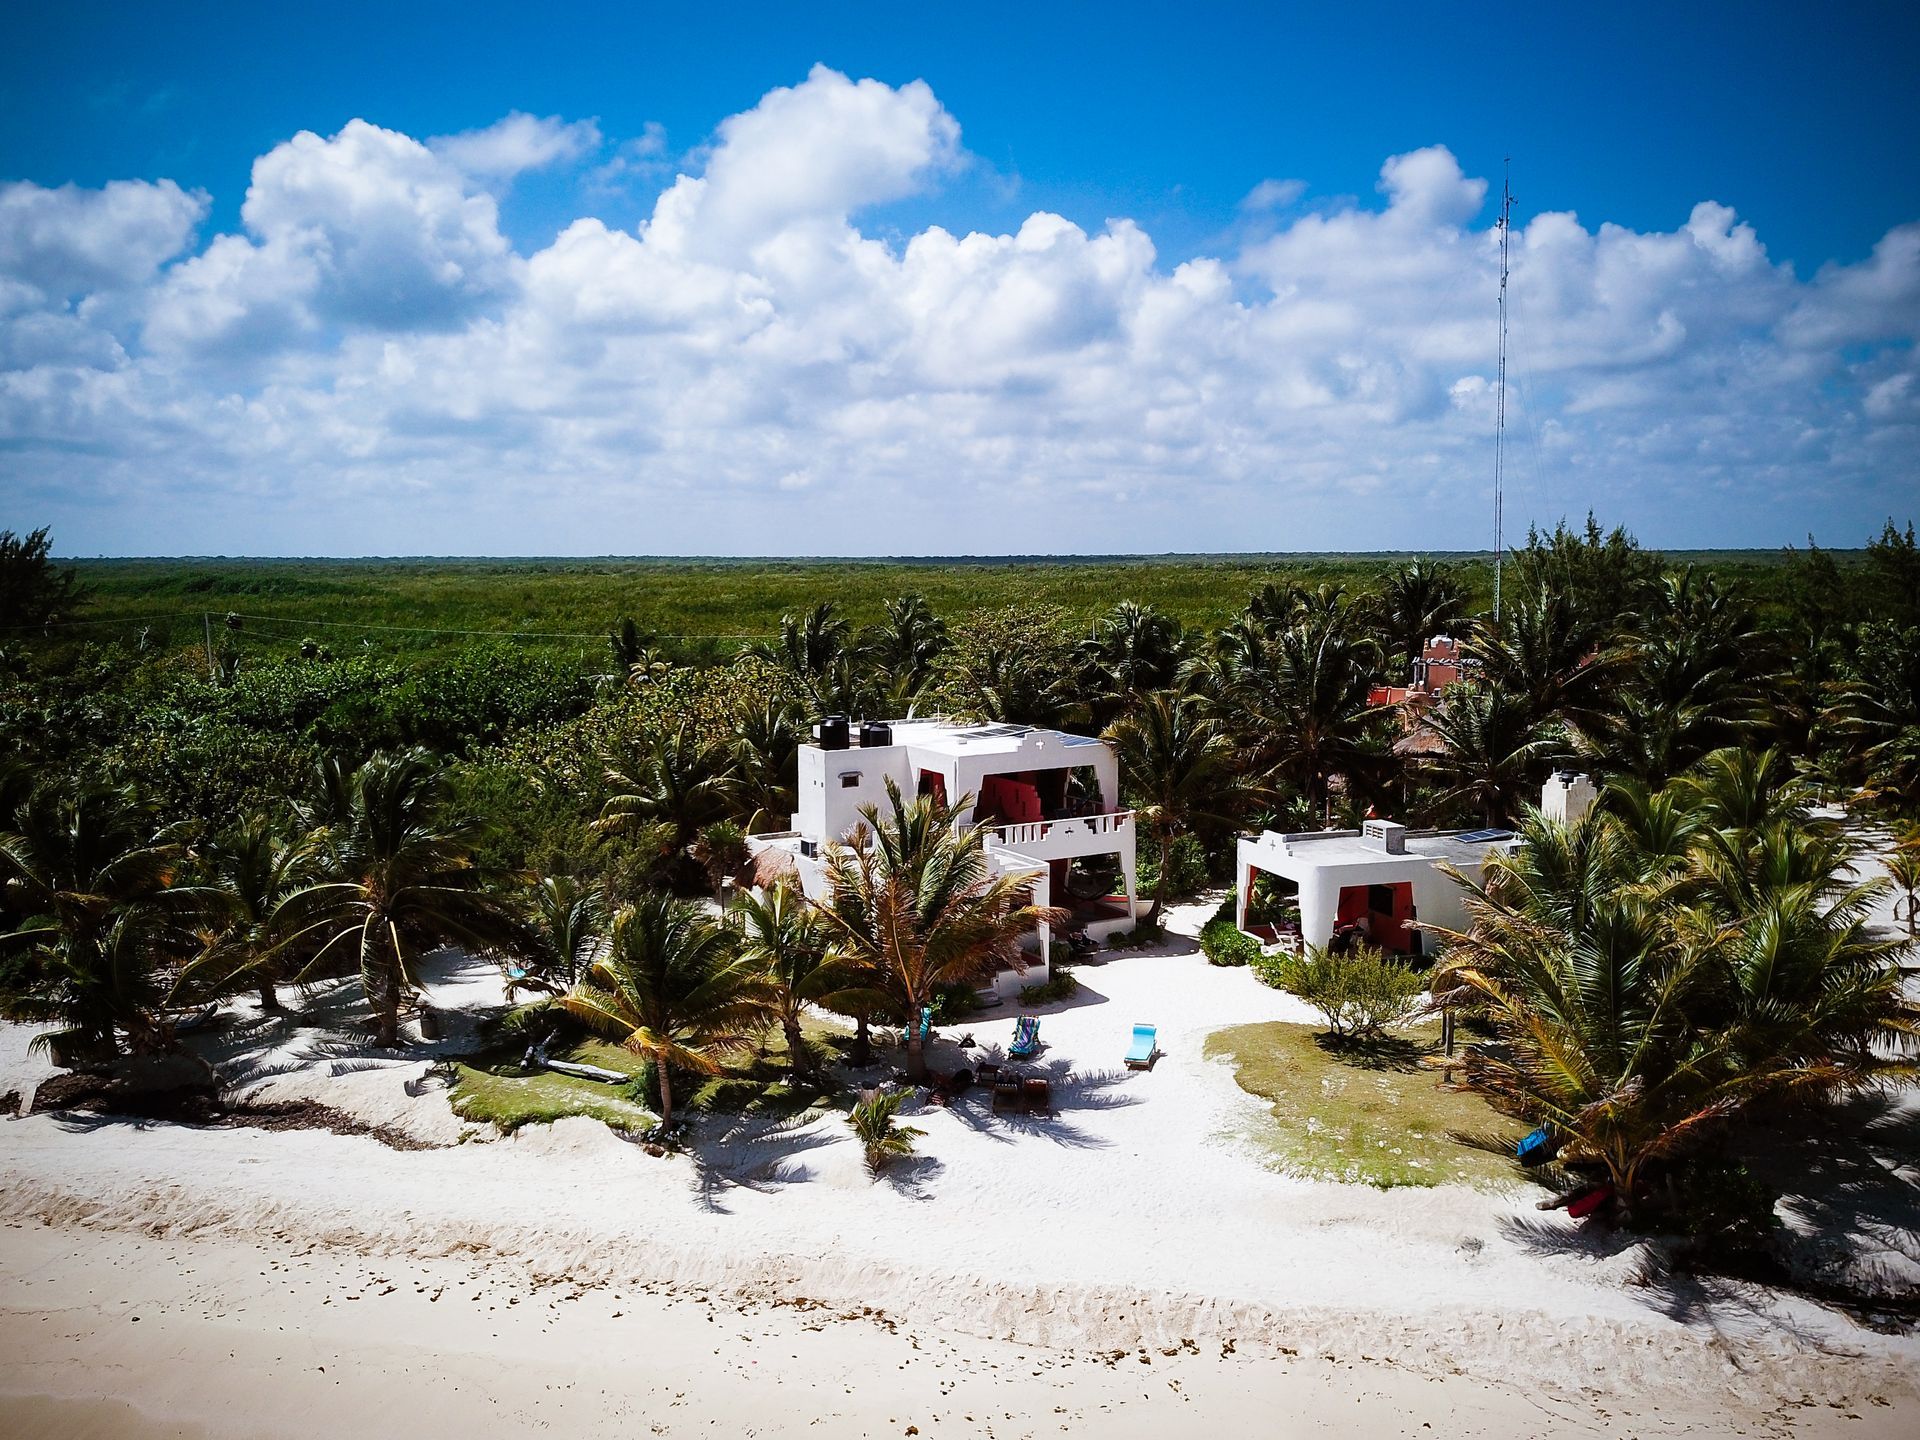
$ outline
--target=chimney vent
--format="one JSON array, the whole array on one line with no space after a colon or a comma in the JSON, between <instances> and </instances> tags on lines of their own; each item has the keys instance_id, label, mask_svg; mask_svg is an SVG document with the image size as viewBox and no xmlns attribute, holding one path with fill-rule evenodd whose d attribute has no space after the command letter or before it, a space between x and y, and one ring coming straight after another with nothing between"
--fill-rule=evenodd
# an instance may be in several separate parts
<instances>
[{"instance_id":1,"label":"chimney vent","mask_svg":"<svg viewBox=\"0 0 1920 1440\"><path fill-rule=\"evenodd\" d=\"M1363 838L1365 842L1389 854L1406 854L1406 826L1390 820L1370 819L1363 822Z\"/></svg>"}]
</instances>

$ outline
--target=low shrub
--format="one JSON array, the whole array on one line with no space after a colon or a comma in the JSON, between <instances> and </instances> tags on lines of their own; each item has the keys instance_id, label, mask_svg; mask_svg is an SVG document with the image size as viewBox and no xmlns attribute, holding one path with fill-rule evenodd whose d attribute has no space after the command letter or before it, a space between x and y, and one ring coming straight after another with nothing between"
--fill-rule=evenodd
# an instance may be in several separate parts
<instances>
[{"instance_id":1,"label":"low shrub","mask_svg":"<svg viewBox=\"0 0 1920 1440\"><path fill-rule=\"evenodd\" d=\"M1210 964L1218 966L1247 966L1260 957L1260 947L1257 941L1237 928L1230 915L1224 917L1217 915L1200 928L1199 937L1200 948Z\"/></svg>"},{"instance_id":2,"label":"low shrub","mask_svg":"<svg viewBox=\"0 0 1920 1440\"><path fill-rule=\"evenodd\" d=\"M1406 1024L1425 1004L1427 976L1369 946L1339 956L1316 945L1300 956L1283 954L1261 958L1254 971L1262 980L1298 997L1322 1015L1332 1035L1345 1039L1371 1038Z\"/></svg>"},{"instance_id":3,"label":"low shrub","mask_svg":"<svg viewBox=\"0 0 1920 1440\"><path fill-rule=\"evenodd\" d=\"M896 1124L895 1116L908 1094L903 1091L872 1090L863 1093L849 1113L847 1123L861 1143L869 1171L876 1176L893 1160L909 1156L913 1153L915 1140L925 1134L924 1130Z\"/></svg>"},{"instance_id":4,"label":"low shrub","mask_svg":"<svg viewBox=\"0 0 1920 1440\"><path fill-rule=\"evenodd\" d=\"M934 1023L945 1024L970 1016L979 1010L979 990L973 984L960 983L935 986L932 1003Z\"/></svg>"},{"instance_id":5,"label":"low shrub","mask_svg":"<svg viewBox=\"0 0 1920 1440\"><path fill-rule=\"evenodd\" d=\"M1078 990L1078 982L1072 972L1057 963L1049 979L1042 983L1025 987L1021 991L1022 1004L1042 1004L1069 998Z\"/></svg>"}]
</instances>

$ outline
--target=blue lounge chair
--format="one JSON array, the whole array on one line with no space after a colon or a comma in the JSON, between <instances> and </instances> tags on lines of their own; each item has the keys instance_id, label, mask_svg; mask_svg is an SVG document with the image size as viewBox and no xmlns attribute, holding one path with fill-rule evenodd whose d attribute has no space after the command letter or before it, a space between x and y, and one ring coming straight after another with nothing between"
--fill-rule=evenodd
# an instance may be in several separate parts
<instances>
[{"instance_id":1,"label":"blue lounge chair","mask_svg":"<svg viewBox=\"0 0 1920 1440\"><path fill-rule=\"evenodd\" d=\"M1150 1069L1157 1052L1156 1038L1157 1032L1156 1027L1150 1024L1138 1023L1133 1028L1132 1044L1125 1057L1125 1064L1128 1069Z\"/></svg>"},{"instance_id":2,"label":"blue lounge chair","mask_svg":"<svg viewBox=\"0 0 1920 1440\"><path fill-rule=\"evenodd\" d=\"M1025 1059L1036 1055L1040 1049L1039 1032L1039 1021L1037 1017L1023 1015L1018 1018L1014 1035L1007 1052L1010 1057Z\"/></svg>"}]
</instances>

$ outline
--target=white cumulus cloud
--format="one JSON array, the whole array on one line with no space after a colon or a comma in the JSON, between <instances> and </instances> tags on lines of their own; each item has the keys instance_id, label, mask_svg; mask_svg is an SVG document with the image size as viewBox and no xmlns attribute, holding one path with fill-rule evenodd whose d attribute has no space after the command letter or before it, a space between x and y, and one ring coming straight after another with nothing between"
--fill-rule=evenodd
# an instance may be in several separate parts
<instances>
[{"instance_id":1,"label":"white cumulus cloud","mask_svg":"<svg viewBox=\"0 0 1920 1440\"><path fill-rule=\"evenodd\" d=\"M567 122L556 116L542 118L516 111L487 127L433 139L429 147L462 172L482 179L507 180L523 172L577 161L598 149L602 138L596 122L589 120Z\"/></svg>"},{"instance_id":2,"label":"white cumulus cloud","mask_svg":"<svg viewBox=\"0 0 1920 1440\"><path fill-rule=\"evenodd\" d=\"M1299 182L1259 181L1242 207L1250 230L1215 253L1170 261L1131 218L1089 226L1041 211L1005 233L936 226L898 239L863 230L863 212L933 188L965 161L958 122L924 84L889 85L820 68L721 123L631 231L584 213L525 255L500 233L494 191L526 168L585 160L599 133L525 115L430 144L356 120L331 138L303 132L257 160L237 229L189 249L207 202L163 181L86 189L0 188L0 429L22 504L87 548L162 550L913 552L1476 546L1487 530L1499 248L1486 186L1440 145L1382 158L1377 200L1308 203ZM1865 259L1798 278L1728 206L1708 199L1651 233L1561 212L1532 215L1512 233L1509 516L1547 521L1593 507L1666 543L1856 539L1887 513L1911 513L1920 426L1920 224L1898 227ZM651 130L600 168L621 179L669 163L663 135Z\"/></svg>"}]
</instances>

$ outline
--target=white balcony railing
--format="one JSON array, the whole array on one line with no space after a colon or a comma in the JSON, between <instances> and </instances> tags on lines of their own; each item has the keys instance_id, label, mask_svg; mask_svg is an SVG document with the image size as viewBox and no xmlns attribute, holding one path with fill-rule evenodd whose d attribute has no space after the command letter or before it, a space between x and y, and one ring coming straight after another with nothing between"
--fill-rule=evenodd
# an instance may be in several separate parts
<instances>
[{"instance_id":1,"label":"white balcony railing","mask_svg":"<svg viewBox=\"0 0 1920 1440\"><path fill-rule=\"evenodd\" d=\"M990 844L1015 850L1046 846L1050 843L1090 842L1117 837L1131 829L1134 814L1130 810L1092 815L1003 825L989 828L986 835Z\"/></svg>"}]
</instances>

